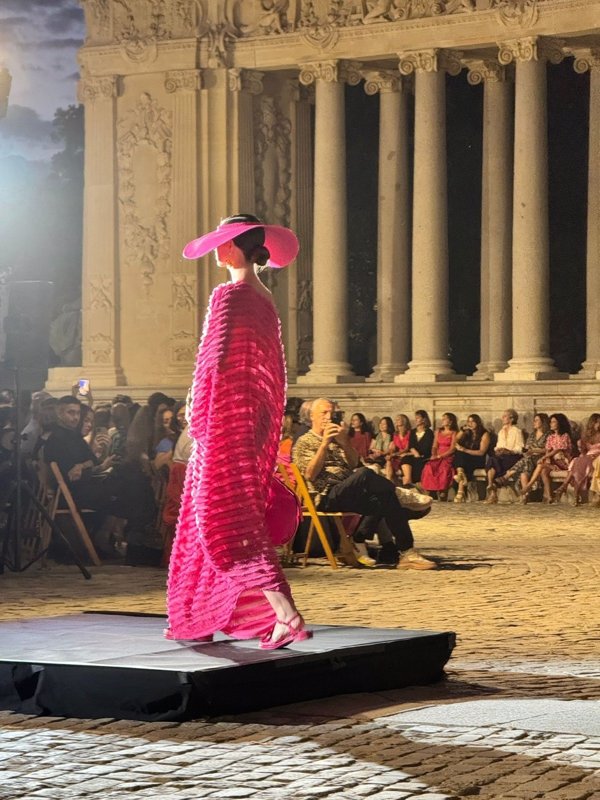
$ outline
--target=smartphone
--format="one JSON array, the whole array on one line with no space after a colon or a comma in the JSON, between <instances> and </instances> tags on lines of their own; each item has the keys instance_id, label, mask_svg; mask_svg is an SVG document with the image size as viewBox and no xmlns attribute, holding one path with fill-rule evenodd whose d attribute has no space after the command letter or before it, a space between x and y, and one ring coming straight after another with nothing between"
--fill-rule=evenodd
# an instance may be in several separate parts
<instances>
[{"instance_id":1,"label":"smartphone","mask_svg":"<svg viewBox=\"0 0 600 800\"><path fill-rule=\"evenodd\" d=\"M90 383L89 379L79 379L78 384L78 393L81 395L88 395L90 392Z\"/></svg>"},{"instance_id":2,"label":"smartphone","mask_svg":"<svg viewBox=\"0 0 600 800\"><path fill-rule=\"evenodd\" d=\"M343 421L343 412L341 411L333 411L331 414L331 420L334 424L341 425Z\"/></svg>"}]
</instances>

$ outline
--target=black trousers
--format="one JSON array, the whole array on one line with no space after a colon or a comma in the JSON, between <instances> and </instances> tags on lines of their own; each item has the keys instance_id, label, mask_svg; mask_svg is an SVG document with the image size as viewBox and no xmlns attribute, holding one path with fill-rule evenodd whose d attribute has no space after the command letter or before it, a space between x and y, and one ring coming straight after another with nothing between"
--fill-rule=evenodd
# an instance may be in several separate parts
<instances>
[{"instance_id":1,"label":"black trousers","mask_svg":"<svg viewBox=\"0 0 600 800\"><path fill-rule=\"evenodd\" d=\"M348 478L332 487L329 492L321 501L320 510L335 512L348 511L363 515L363 519L353 538L357 542L363 542L368 538L372 538L381 520L384 519L394 538L396 545L401 552L413 547L414 541L408 520L409 516L407 510L400 505L396 495L394 485L387 479L364 467L355 471Z\"/></svg>"}]
</instances>

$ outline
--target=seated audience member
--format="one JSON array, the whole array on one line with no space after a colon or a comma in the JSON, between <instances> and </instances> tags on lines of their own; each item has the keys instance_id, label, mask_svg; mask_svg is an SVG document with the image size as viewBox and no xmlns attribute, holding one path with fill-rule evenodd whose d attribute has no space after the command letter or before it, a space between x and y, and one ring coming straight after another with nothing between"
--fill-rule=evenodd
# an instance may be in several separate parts
<instances>
[{"instance_id":1,"label":"seated audience member","mask_svg":"<svg viewBox=\"0 0 600 800\"><path fill-rule=\"evenodd\" d=\"M111 407L108 405L100 405L95 409L94 416L94 420L93 435L89 443L92 450L100 462L106 459L110 454L110 448L111 438L109 434L109 428L111 417Z\"/></svg>"},{"instance_id":2,"label":"seated audience member","mask_svg":"<svg viewBox=\"0 0 600 800\"><path fill-rule=\"evenodd\" d=\"M41 418L41 405L44 400L51 398L50 393L43 391L32 393L29 419L21 433L21 453L24 458L31 457L36 445L38 439L42 431Z\"/></svg>"},{"instance_id":3,"label":"seated audience member","mask_svg":"<svg viewBox=\"0 0 600 800\"><path fill-rule=\"evenodd\" d=\"M423 468L431 455L434 439L429 416L425 410L417 410L415 414L414 427L410 432L409 441L409 453L403 458L401 466L403 486L411 488L420 480Z\"/></svg>"},{"instance_id":4,"label":"seated audience member","mask_svg":"<svg viewBox=\"0 0 600 800\"><path fill-rule=\"evenodd\" d=\"M424 490L437 492L439 499L447 500L447 492L453 481L453 461L456 440L458 433L458 425L456 416L449 412L443 415L441 420L442 425L436 432L430 460L424 466L421 477L421 484Z\"/></svg>"},{"instance_id":5,"label":"seated audience member","mask_svg":"<svg viewBox=\"0 0 600 800\"><path fill-rule=\"evenodd\" d=\"M293 444L294 418L290 412L284 415L283 420L281 438L278 450L277 462L287 465L291 462L291 453Z\"/></svg>"},{"instance_id":6,"label":"seated audience member","mask_svg":"<svg viewBox=\"0 0 600 800\"><path fill-rule=\"evenodd\" d=\"M96 536L96 544L105 552L113 554L112 529L121 531L125 520L131 525L145 526L152 518L155 512L153 496L132 470L106 471L114 464L114 458L110 457L100 464L79 431L82 404L72 396L64 396L57 401L57 422L44 447L44 459L46 463L56 462L78 506L98 511L109 517ZM121 521L117 526L115 518Z\"/></svg>"},{"instance_id":7,"label":"seated audience member","mask_svg":"<svg viewBox=\"0 0 600 800\"><path fill-rule=\"evenodd\" d=\"M57 410L58 400L52 396L42 401L40 409L40 426L41 430L36 442L32 450L31 455L31 460L37 460L43 457L43 449L47 440L57 424Z\"/></svg>"},{"instance_id":8,"label":"seated audience member","mask_svg":"<svg viewBox=\"0 0 600 800\"><path fill-rule=\"evenodd\" d=\"M379 529L379 535L386 557L394 562L399 554L398 569L436 569L436 563L423 557L414 547L414 542L409 523L412 514L400 505L394 487L390 481L365 467L358 468L359 459L345 424L339 425L331 421L331 414L335 407L333 402L325 398L319 398L313 402L311 413L312 426L310 431L299 438L293 447L292 458L305 478L309 489L315 496L315 503L322 512L352 512L364 516L353 535L359 562L365 566L374 566L374 561L368 557L365 541L373 537L381 521L385 519L386 525ZM396 544L386 537L391 534Z\"/></svg>"},{"instance_id":9,"label":"seated audience member","mask_svg":"<svg viewBox=\"0 0 600 800\"><path fill-rule=\"evenodd\" d=\"M524 454L502 477L495 479L494 483L496 487L506 486L513 479L521 489L525 487L540 457L544 455L549 429L549 416L544 413L539 413L534 416L533 423L533 429L527 438Z\"/></svg>"},{"instance_id":10,"label":"seated audience member","mask_svg":"<svg viewBox=\"0 0 600 800\"><path fill-rule=\"evenodd\" d=\"M168 565L174 534L174 530L178 518L186 471L187 464L191 456L193 444L193 440L190 435L187 420L184 413L184 421L182 429L175 444L166 492L166 498L162 514L162 520L166 527L164 549L162 562L164 566Z\"/></svg>"},{"instance_id":11,"label":"seated audience member","mask_svg":"<svg viewBox=\"0 0 600 800\"><path fill-rule=\"evenodd\" d=\"M177 440L183 430L187 427L186 408L186 401L178 401L173 408L173 416L171 426L172 429L175 434L175 442Z\"/></svg>"},{"instance_id":12,"label":"seated audience member","mask_svg":"<svg viewBox=\"0 0 600 800\"><path fill-rule=\"evenodd\" d=\"M293 443L295 443L299 437L311 429L311 421L310 416L312 404L312 400L305 400L300 406L298 413L298 422L294 425L293 439Z\"/></svg>"},{"instance_id":13,"label":"seated audience member","mask_svg":"<svg viewBox=\"0 0 600 800\"><path fill-rule=\"evenodd\" d=\"M173 426L174 414L172 409L165 406L160 406L157 411L155 422L152 452L152 461L154 468L158 471L164 466L169 466L171 462L176 436Z\"/></svg>"},{"instance_id":14,"label":"seated audience member","mask_svg":"<svg viewBox=\"0 0 600 800\"><path fill-rule=\"evenodd\" d=\"M487 495L485 503L497 503L497 493L494 479L503 477L507 471L519 461L523 453L524 443L523 431L516 426L518 419L518 413L513 409L506 409L502 415L502 426L497 435L497 441L492 454L488 454L486 461L487 485Z\"/></svg>"},{"instance_id":15,"label":"seated audience member","mask_svg":"<svg viewBox=\"0 0 600 800\"><path fill-rule=\"evenodd\" d=\"M59 398L57 405L57 422L44 447L44 459L46 463L56 462L77 504L96 510L106 510L114 500L115 492L114 481L110 475L98 480L94 476L107 470L112 464L112 458L100 464L80 432L82 403L71 395Z\"/></svg>"},{"instance_id":16,"label":"seated audience member","mask_svg":"<svg viewBox=\"0 0 600 800\"><path fill-rule=\"evenodd\" d=\"M95 413L92 407L80 400L80 421L78 431L85 440L88 445L90 445L94 435L95 419Z\"/></svg>"},{"instance_id":17,"label":"seated audience member","mask_svg":"<svg viewBox=\"0 0 600 800\"><path fill-rule=\"evenodd\" d=\"M575 504L579 505L587 493L593 474L594 462L600 455L600 414L594 412L589 418L585 429L578 443L579 454L573 458L569 465L567 477L553 495L558 502L571 483L575 493Z\"/></svg>"},{"instance_id":18,"label":"seated audience member","mask_svg":"<svg viewBox=\"0 0 600 800\"><path fill-rule=\"evenodd\" d=\"M129 409L125 403L116 403L112 406L111 417L112 426L110 433L109 455L114 456L119 460L125 458L126 454L126 448L127 434L130 423Z\"/></svg>"},{"instance_id":19,"label":"seated audience member","mask_svg":"<svg viewBox=\"0 0 600 800\"><path fill-rule=\"evenodd\" d=\"M376 436L370 447L369 454L367 461L384 466L386 457L390 454L390 449L393 445L394 425L392 419L388 416L383 416L378 423L378 431Z\"/></svg>"},{"instance_id":20,"label":"seated audience member","mask_svg":"<svg viewBox=\"0 0 600 800\"><path fill-rule=\"evenodd\" d=\"M474 470L484 468L486 456L490 447L491 441L490 433L485 429L481 417L476 414L471 414L467 420L466 427L459 432L456 439L454 461L454 467L456 471L455 478L457 485L457 492L453 502L459 503L464 501L468 482L474 479Z\"/></svg>"},{"instance_id":21,"label":"seated audience member","mask_svg":"<svg viewBox=\"0 0 600 800\"><path fill-rule=\"evenodd\" d=\"M410 421L407 415L403 414L398 414L395 419L393 441L386 459L385 475L396 484L397 477L402 478L401 465L403 457L409 453L410 425Z\"/></svg>"},{"instance_id":22,"label":"seated audience member","mask_svg":"<svg viewBox=\"0 0 600 800\"><path fill-rule=\"evenodd\" d=\"M531 492L537 480L541 477L544 489L543 499L544 503L551 503L552 499L550 472L567 470L576 450L570 423L566 416L560 413L550 415L550 431L546 443L546 452L539 460L528 482L523 489L521 498L523 503L527 503Z\"/></svg>"},{"instance_id":23,"label":"seated audience member","mask_svg":"<svg viewBox=\"0 0 600 800\"><path fill-rule=\"evenodd\" d=\"M361 412L356 412L351 416L349 434L354 448L358 453L361 460L366 460L369 456L369 452L372 440L372 435L365 417Z\"/></svg>"}]
</instances>

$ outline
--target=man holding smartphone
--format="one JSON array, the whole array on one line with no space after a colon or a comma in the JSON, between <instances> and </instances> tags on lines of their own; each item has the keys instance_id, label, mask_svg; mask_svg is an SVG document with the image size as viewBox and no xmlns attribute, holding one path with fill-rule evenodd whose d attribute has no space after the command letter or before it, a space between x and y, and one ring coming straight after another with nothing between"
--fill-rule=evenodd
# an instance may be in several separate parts
<instances>
[{"instance_id":1,"label":"man holding smartphone","mask_svg":"<svg viewBox=\"0 0 600 800\"><path fill-rule=\"evenodd\" d=\"M375 566L375 561L368 556L365 541L372 538L377 531L386 557L401 569L427 570L437 568L437 563L423 557L415 548L408 519L424 515L401 507L392 482L360 464L359 455L352 445L348 429L332 401L326 398L319 398L313 402L311 410L312 429L298 439L292 451L292 458L304 476L318 508L326 512L353 512L364 516L353 537L358 553L358 561L364 566ZM382 525L378 532L381 520L385 520L393 540Z\"/></svg>"}]
</instances>

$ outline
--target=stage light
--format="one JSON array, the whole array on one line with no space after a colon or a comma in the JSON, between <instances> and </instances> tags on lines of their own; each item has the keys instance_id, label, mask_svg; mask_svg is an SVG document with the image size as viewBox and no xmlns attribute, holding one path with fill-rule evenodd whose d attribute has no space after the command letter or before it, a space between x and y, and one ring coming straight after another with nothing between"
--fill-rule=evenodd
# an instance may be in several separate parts
<instances>
[{"instance_id":1,"label":"stage light","mask_svg":"<svg viewBox=\"0 0 600 800\"><path fill-rule=\"evenodd\" d=\"M12 79L8 69L4 68L0 68L0 119L7 115L8 99L10 91Z\"/></svg>"}]
</instances>

